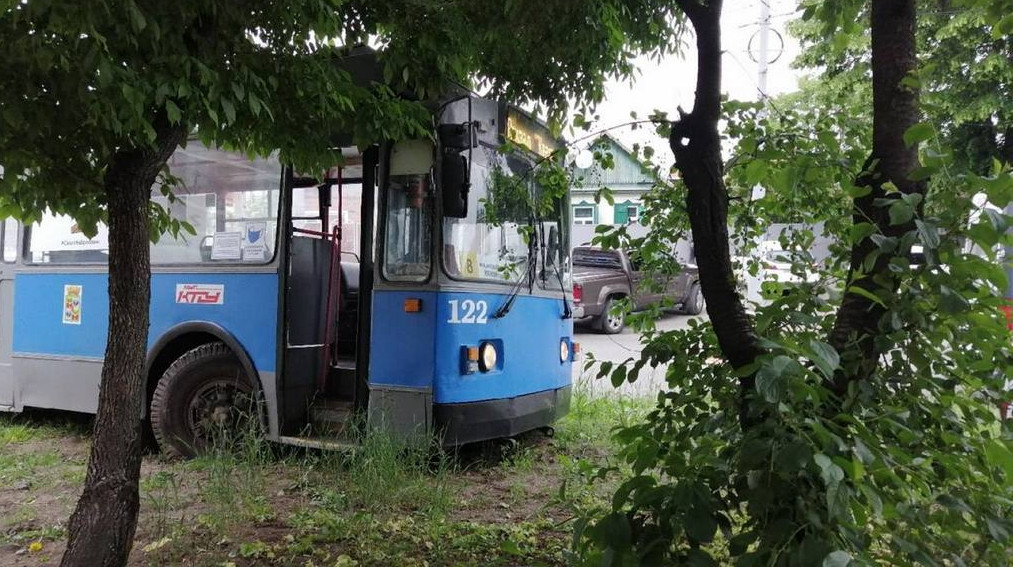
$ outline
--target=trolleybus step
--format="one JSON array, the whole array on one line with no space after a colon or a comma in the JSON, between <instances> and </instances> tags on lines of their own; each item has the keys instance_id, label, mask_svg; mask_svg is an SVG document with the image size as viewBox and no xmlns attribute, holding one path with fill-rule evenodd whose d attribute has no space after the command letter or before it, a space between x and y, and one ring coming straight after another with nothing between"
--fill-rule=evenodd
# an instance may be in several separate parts
<instances>
[{"instance_id":1,"label":"trolleybus step","mask_svg":"<svg viewBox=\"0 0 1013 567\"><path fill-rule=\"evenodd\" d=\"M319 399L313 403L310 410L312 429L315 434L338 437L342 435L352 414L353 404L349 401L330 399Z\"/></svg>"}]
</instances>

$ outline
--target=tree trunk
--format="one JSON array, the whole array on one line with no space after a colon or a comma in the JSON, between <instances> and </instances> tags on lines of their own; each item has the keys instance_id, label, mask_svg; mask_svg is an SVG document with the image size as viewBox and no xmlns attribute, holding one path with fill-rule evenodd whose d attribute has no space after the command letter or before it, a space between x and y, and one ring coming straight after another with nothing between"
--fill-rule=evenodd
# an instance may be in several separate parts
<instances>
[{"instance_id":1,"label":"tree trunk","mask_svg":"<svg viewBox=\"0 0 1013 567\"><path fill-rule=\"evenodd\" d=\"M186 128L166 124L160 130L152 148L118 151L113 157L105 175L104 184L108 204L109 248L108 288L109 316L107 342L100 386L99 401L84 489L68 525L68 544L61 565L88 567L125 566L132 545L139 505L139 480L142 451L141 418L144 399L144 377L149 316L150 288L149 209L150 190L159 171L186 134Z\"/></svg>"},{"instance_id":2,"label":"tree trunk","mask_svg":"<svg viewBox=\"0 0 1013 567\"><path fill-rule=\"evenodd\" d=\"M1011 165L1013 165L1013 125L1007 125L1003 134L1003 142L999 149L999 160L1004 163Z\"/></svg>"},{"instance_id":3,"label":"tree trunk","mask_svg":"<svg viewBox=\"0 0 1013 567\"><path fill-rule=\"evenodd\" d=\"M902 192L925 194L925 182L913 182L907 178L918 165L917 146L908 148L903 139L903 134L920 120L917 89L901 83L903 79L916 70L917 63L915 38L916 20L915 0L872 0L871 17L873 102L873 149L856 184L870 189L869 194L854 200L853 223L872 222L885 236L899 236L915 228L913 221L891 226L887 208L873 205L877 199L898 198L898 193L888 194L884 185L889 181ZM846 291L830 337L831 343L841 354L843 370L835 377L833 389L842 396L851 382L867 378L875 371L880 352L877 342L880 321L885 312L885 308L862 294ZM885 291L893 293L899 284L898 279L887 267L892 254L881 254L870 269L864 265L866 259L877 247L870 237L853 244L848 280L848 289L858 287L872 294Z\"/></svg>"},{"instance_id":4,"label":"tree trunk","mask_svg":"<svg viewBox=\"0 0 1013 567\"><path fill-rule=\"evenodd\" d=\"M718 123L720 116L721 94L720 88L722 59L720 33L721 0L711 0L704 6L693 0L679 0L680 7L690 20L695 30L698 53L697 83L693 111L687 114L680 110L681 118L672 125L669 142L687 190L687 203L702 292L707 303L707 310L723 353L733 367L739 369L751 364L761 352L753 324L745 309L736 289L736 281L730 258L728 227L728 195L723 180L723 169ZM746 397L754 388L754 377L748 376L740 380L743 396L740 408L740 420L745 425L748 421Z\"/></svg>"}]
</instances>

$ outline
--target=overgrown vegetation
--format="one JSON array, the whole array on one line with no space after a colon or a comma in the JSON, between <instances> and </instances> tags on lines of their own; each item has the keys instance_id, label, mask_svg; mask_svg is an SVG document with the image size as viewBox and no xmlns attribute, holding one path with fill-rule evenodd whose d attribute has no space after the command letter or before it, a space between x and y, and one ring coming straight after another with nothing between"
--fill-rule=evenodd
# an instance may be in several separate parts
<instances>
[{"instance_id":1,"label":"overgrown vegetation","mask_svg":"<svg viewBox=\"0 0 1013 567\"><path fill-rule=\"evenodd\" d=\"M669 270L667 250L691 225L712 323L672 332L655 332L648 315L631 318L645 330L642 354L600 371L618 384L635 381L646 368L667 364L667 388L644 420L621 429L615 437L630 473L619 466L599 468L593 476L622 482L607 506L587 510L577 529L578 552L588 564L793 565L967 565L1008 563L1013 525L1013 436L998 414L1013 357L1002 307L1008 284L1000 253L1010 242L1010 217L1000 210L1013 199L1013 173L996 144L970 161L954 143L954 126L962 120L934 105L931 122L919 122L916 91L922 85L945 98L953 76L914 75L913 3L873 1L873 79L878 98L892 102L860 113L819 103L855 95L843 88L832 97L792 98L761 105L723 104L723 132L736 144L732 159L723 164L714 144L718 126L716 63L715 13L722 3L680 3L696 27L701 56L697 98L707 114L684 113L672 124L659 117L659 133L670 142L682 180L660 183L646 202L651 235L634 240L622 229L599 234L602 245L634 247L659 271ZM778 239L790 258L797 280L745 317L730 299L725 211L738 235L734 254L747 257L759 238ZM811 41L824 51L868 45L857 37L868 3L802 3ZM981 18L995 3L950 2L953 22L1000 30L1010 22L987 24ZM766 232L772 222L800 223L780 236ZM983 83L959 88L985 93L1009 87ZM978 51L1005 50L1005 42L976 42ZM817 237L829 240L826 254L814 254ZM874 129L848 123L875 115ZM850 78L867 82L868 74L860 64ZM708 285L703 268L709 262L716 277ZM764 198L753 198L757 184L767 190ZM933 27L946 15L930 12ZM747 262L755 274L763 258ZM686 161L699 155L711 162Z\"/></svg>"},{"instance_id":2,"label":"overgrown vegetation","mask_svg":"<svg viewBox=\"0 0 1013 567\"><path fill-rule=\"evenodd\" d=\"M571 414L558 424L553 439L535 432L512 443L492 443L448 453L423 442L402 442L380 433L367 434L359 451L327 452L294 450L270 444L255 436L243 435L234 443L221 442L212 454L188 461L168 461L150 454L142 467L141 506L137 543L130 557L130 565L194 564L199 565L246 564L403 565L566 565L574 510L605 503L609 486L589 487L585 478L592 464L612 463L616 447L608 436L613 427L643 417L649 402L588 397L580 392L574 397ZM88 441L86 420L69 420L61 414L0 415L0 506L12 511L0 521L0 564L45 565L58 557L65 534L65 520L83 481Z\"/></svg>"}]
</instances>

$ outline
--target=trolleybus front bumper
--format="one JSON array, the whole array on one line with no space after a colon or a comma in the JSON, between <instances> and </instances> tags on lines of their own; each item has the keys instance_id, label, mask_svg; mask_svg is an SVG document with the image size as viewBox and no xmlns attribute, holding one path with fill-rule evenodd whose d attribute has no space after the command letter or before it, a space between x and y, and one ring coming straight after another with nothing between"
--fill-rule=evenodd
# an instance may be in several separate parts
<instances>
[{"instance_id":1,"label":"trolleybus front bumper","mask_svg":"<svg viewBox=\"0 0 1013 567\"><path fill-rule=\"evenodd\" d=\"M549 426L569 412L572 385L511 398L462 403L434 404L435 429L443 436L444 445L453 446L499 438L511 437L535 429Z\"/></svg>"}]
</instances>

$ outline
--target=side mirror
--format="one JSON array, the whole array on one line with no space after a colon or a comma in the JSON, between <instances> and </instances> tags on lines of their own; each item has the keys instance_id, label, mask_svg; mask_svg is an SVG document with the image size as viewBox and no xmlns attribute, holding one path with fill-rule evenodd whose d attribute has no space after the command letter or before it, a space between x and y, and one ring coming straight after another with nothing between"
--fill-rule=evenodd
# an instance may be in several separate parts
<instances>
[{"instance_id":1,"label":"side mirror","mask_svg":"<svg viewBox=\"0 0 1013 567\"><path fill-rule=\"evenodd\" d=\"M437 128L437 135L440 147L445 151L452 150L459 150L471 149L476 145L473 136L473 131L469 123L461 124L440 124Z\"/></svg>"},{"instance_id":2,"label":"side mirror","mask_svg":"<svg viewBox=\"0 0 1013 567\"><path fill-rule=\"evenodd\" d=\"M554 225L549 227L548 242L548 250L553 263L558 265L562 258L561 244L558 227Z\"/></svg>"},{"instance_id":3,"label":"side mirror","mask_svg":"<svg viewBox=\"0 0 1013 567\"><path fill-rule=\"evenodd\" d=\"M445 217L456 218L465 218L467 214L468 195L470 187L468 175L467 157L455 153L445 154L441 158L439 181L443 203L443 212Z\"/></svg>"}]
</instances>

